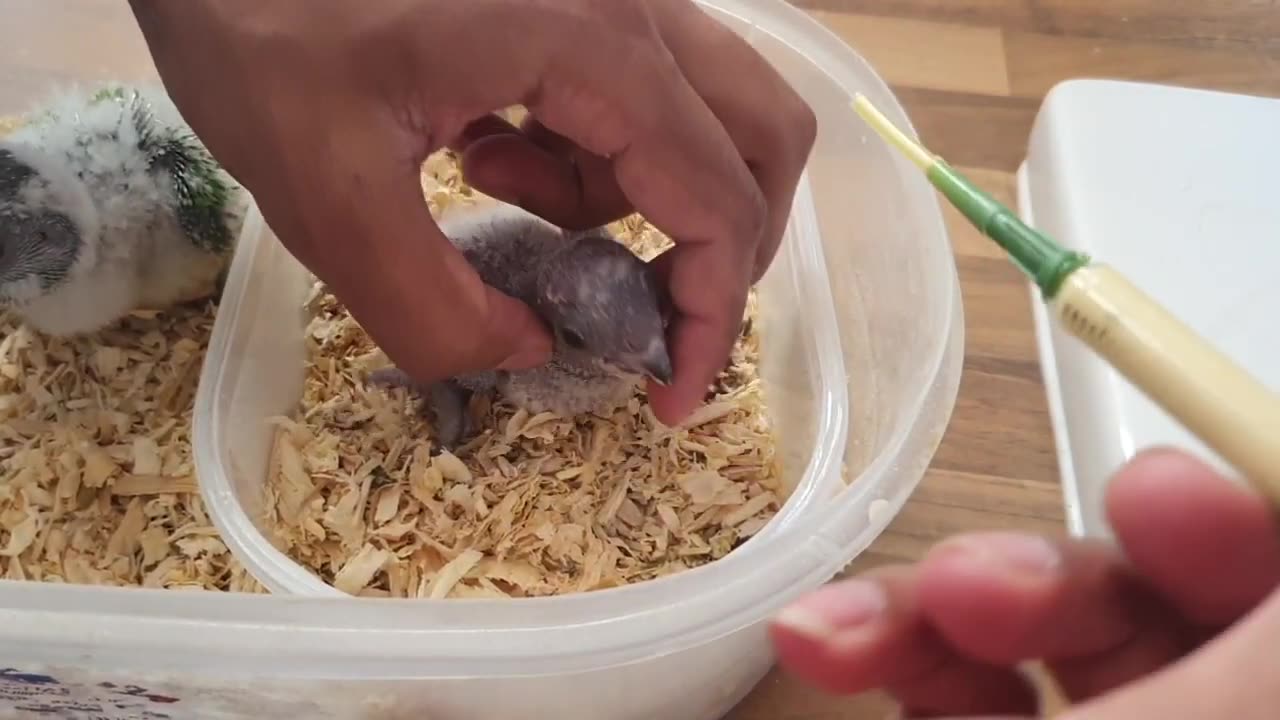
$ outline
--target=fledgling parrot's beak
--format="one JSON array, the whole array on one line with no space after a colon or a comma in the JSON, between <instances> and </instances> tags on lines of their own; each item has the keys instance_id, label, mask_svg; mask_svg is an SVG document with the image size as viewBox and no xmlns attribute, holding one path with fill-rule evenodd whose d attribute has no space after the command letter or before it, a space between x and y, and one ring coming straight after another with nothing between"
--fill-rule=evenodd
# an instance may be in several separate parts
<instances>
[{"instance_id":1,"label":"fledgling parrot's beak","mask_svg":"<svg viewBox=\"0 0 1280 720\"><path fill-rule=\"evenodd\" d=\"M653 343L643 355L640 363L645 374L656 382L662 385L669 385L673 378L673 370L669 354L664 343Z\"/></svg>"},{"instance_id":2,"label":"fledgling parrot's beak","mask_svg":"<svg viewBox=\"0 0 1280 720\"><path fill-rule=\"evenodd\" d=\"M615 367L626 372L647 377L662 385L669 385L673 378L673 370L671 360L664 341L660 339L651 343L649 347L640 351L626 354L611 361Z\"/></svg>"}]
</instances>

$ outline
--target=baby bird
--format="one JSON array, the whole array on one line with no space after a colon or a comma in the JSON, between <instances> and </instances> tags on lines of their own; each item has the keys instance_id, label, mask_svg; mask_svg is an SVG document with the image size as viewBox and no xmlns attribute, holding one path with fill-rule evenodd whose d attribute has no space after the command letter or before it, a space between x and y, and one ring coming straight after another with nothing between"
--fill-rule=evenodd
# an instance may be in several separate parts
<instances>
[{"instance_id":1,"label":"baby bird","mask_svg":"<svg viewBox=\"0 0 1280 720\"><path fill-rule=\"evenodd\" d=\"M163 90L112 87L92 93L69 92L56 96L43 112L0 141L0 308L9 309L37 331L60 336L94 332L139 309L162 310L177 304L199 300L216 292L232 254L250 200L197 139Z\"/></svg>"},{"instance_id":2,"label":"baby bird","mask_svg":"<svg viewBox=\"0 0 1280 720\"><path fill-rule=\"evenodd\" d=\"M665 339L665 322L659 288L647 264L609 234L605 227L579 232L565 231L517 207L500 205L493 209L473 210L441 221L441 230L462 253L486 283L528 304L549 327L555 337L552 358L544 365L523 371L489 371L424 386L415 383L396 368L377 371L370 376L373 384L410 387L425 399L424 410L432 416L438 443L451 450L475 432L467 421L466 400L471 393L495 390L508 402L531 413L550 412L564 417L610 411L631 399L645 375L663 384L671 382L672 367Z\"/></svg>"}]
</instances>

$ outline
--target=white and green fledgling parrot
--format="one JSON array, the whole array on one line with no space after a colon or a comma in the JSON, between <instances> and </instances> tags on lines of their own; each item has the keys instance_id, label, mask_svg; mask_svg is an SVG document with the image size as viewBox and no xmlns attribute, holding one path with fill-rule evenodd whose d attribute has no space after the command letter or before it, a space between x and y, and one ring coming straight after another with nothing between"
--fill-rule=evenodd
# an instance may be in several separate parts
<instances>
[{"instance_id":1,"label":"white and green fledgling parrot","mask_svg":"<svg viewBox=\"0 0 1280 720\"><path fill-rule=\"evenodd\" d=\"M162 89L113 85L92 91L63 91L54 96L20 128L0 140L0 304L38 331L58 336L94 332L139 309L162 310L215 295L230 259L251 198L214 160Z\"/></svg>"}]
</instances>

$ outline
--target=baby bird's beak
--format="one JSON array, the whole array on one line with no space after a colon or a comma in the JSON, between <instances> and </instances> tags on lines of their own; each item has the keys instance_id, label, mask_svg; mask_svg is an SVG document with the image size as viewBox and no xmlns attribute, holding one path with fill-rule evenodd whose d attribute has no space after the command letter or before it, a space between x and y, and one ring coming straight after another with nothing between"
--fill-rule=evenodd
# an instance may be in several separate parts
<instances>
[{"instance_id":1,"label":"baby bird's beak","mask_svg":"<svg viewBox=\"0 0 1280 720\"><path fill-rule=\"evenodd\" d=\"M641 364L645 373L656 382L662 385L669 385L673 378L673 371L669 355L664 344L655 343L643 357Z\"/></svg>"},{"instance_id":2,"label":"baby bird's beak","mask_svg":"<svg viewBox=\"0 0 1280 720\"><path fill-rule=\"evenodd\" d=\"M646 349L615 356L610 362L615 368L632 374L645 376L664 386L670 384L673 378L673 372L671 360L664 342L660 339L651 343Z\"/></svg>"}]
</instances>

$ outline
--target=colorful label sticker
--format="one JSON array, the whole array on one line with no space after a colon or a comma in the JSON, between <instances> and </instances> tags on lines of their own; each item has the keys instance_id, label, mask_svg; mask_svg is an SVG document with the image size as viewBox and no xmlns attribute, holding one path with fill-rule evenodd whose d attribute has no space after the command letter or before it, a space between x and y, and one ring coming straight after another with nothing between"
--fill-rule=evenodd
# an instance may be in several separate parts
<instances>
[{"instance_id":1,"label":"colorful label sticker","mask_svg":"<svg viewBox=\"0 0 1280 720\"><path fill-rule=\"evenodd\" d=\"M0 668L0 717L30 718L39 720L178 720L178 716L171 712L180 699L152 692L140 686L102 682L95 685L65 684L52 675L24 672L14 668Z\"/></svg>"}]
</instances>

